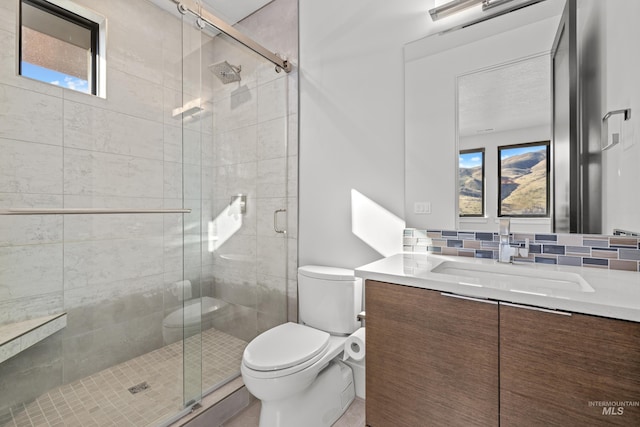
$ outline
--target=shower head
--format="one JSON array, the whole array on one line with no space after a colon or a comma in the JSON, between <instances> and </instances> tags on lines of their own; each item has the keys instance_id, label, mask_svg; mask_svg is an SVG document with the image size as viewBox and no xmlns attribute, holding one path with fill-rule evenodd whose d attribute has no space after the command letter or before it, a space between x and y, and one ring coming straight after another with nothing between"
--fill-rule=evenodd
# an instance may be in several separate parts
<instances>
[{"instance_id":1,"label":"shower head","mask_svg":"<svg viewBox=\"0 0 640 427\"><path fill-rule=\"evenodd\" d=\"M209 68L220 80L223 84L227 84L232 82L241 81L240 71L241 73L241 66L236 66L229 64L226 60L218 63L210 65Z\"/></svg>"}]
</instances>

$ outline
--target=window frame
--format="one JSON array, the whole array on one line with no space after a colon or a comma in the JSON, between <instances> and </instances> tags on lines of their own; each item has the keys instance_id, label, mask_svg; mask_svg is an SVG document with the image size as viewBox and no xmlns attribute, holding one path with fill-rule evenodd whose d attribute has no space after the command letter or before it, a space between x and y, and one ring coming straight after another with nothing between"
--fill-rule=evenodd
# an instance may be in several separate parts
<instances>
[{"instance_id":1,"label":"window frame","mask_svg":"<svg viewBox=\"0 0 640 427\"><path fill-rule=\"evenodd\" d=\"M482 212L479 214L461 214L460 209L460 186L459 182L460 176L460 167L458 161L458 218L484 218L486 215L486 151L484 146L480 148L470 149L463 149L459 150L459 156L463 154L478 153L482 153L482 173L481 204Z\"/></svg>"},{"instance_id":2,"label":"window frame","mask_svg":"<svg viewBox=\"0 0 640 427\"><path fill-rule=\"evenodd\" d=\"M544 140L542 141L538 141L505 145L499 146L497 148L497 158L498 162L497 173L497 183L498 187L497 192L497 217L503 217L526 218L551 218L551 207L550 203L551 197L550 190L551 192L551 140ZM546 146L546 214L527 214L523 215L515 214L506 214L502 213L502 164L501 151L506 149L523 148L530 146Z\"/></svg>"},{"instance_id":3,"label":"window frame","mask_svg":"<svg viewBox=\"0 0 640 427\"><path fill-rule=\"evenodd\" d=\"M23 48L22 44L23 13L22 8L25 3L52 15L89 30L91 34L91 38L90 42L91 46L90 80L89 82L90 90L89 94L96 96L98 95L99 84L98 80L99 76L98 67L99 69L100 41L101 23L88 18L73 12L57 4L44 0L19 0L18 39L18 74L23 77L31 78L22 74L22 60Z\"/></svg>"}]
</instances>

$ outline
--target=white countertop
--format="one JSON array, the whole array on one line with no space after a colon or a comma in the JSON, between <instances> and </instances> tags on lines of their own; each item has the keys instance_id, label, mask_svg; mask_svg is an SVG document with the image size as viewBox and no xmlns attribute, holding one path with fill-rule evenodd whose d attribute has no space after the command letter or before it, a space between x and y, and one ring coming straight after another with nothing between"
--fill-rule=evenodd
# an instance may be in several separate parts
<instances>
[{"instance_id":1,"label":"white countertop","mask_svg":"<svg viewBox=\"0 0 640 427\"><path fill-rule=\"evenodd\" d=\"M457 294L471 297L488 299L535 306L545 308L640 322L640 273L617 270L551 265L537 263L513 264L512 269L523 267L526 271L537 270L543 275L547 272L565 272L578 274L593 288L593 292L586 292L566 290L542 293L535 289L530 292L516 291L481 285L482 281L471 280L467 277L435 273L431 271L445 261L450 261L488 266L496 264L496 260L459 257L417 253L400 253L368 264L355 269L355 275L362 278Z\"/></svg>"}]
</instances>

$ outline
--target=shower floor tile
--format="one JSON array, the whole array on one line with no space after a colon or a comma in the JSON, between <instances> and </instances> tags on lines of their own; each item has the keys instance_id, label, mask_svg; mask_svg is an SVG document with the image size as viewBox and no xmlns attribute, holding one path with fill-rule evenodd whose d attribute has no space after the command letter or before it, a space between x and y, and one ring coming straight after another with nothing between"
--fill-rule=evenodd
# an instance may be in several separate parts
<instances>
[{"instance_id":1,"label":"shower floor tile","mask_svg":"<svg viewBox=\"0 0 640 427\"><path fill-rule=\"evenodd\" d=\"M129 426L151 426L179 412L183 407L183 370L187 369L187 381L200 391L200 356L193 357L192 351L200 351L199 335L187 339L184 345L188 350L183 366L183 341L179 341L50 391L31 402L12 409L10 418L0 420L2 427L76 426L80 427ZM241 361L246 342L215 329L210 329L202 332L202 390L207 389L238 374ZM139 387L139 392L132 394L128 389L146 382L149 388Z\"/></svg>"}]
</instances>

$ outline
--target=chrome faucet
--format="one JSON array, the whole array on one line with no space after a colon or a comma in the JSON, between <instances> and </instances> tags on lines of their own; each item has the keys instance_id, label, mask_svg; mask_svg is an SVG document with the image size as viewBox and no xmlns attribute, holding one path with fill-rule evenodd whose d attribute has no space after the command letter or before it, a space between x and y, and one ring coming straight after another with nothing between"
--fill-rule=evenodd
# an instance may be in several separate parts
<instances>
[{"instance_id":1,"label":"chrome faucet","mask_svg":"<svg viewBox=\"0 0 640 427\"><path fill-rule=\"evenodd\" d=\"M510 218L500 218L499 227L499 251L498 262L503 263L509 263L513 262L513 258L517 253L517 249L510 246Z\"/></svg>"}]
</instances>

